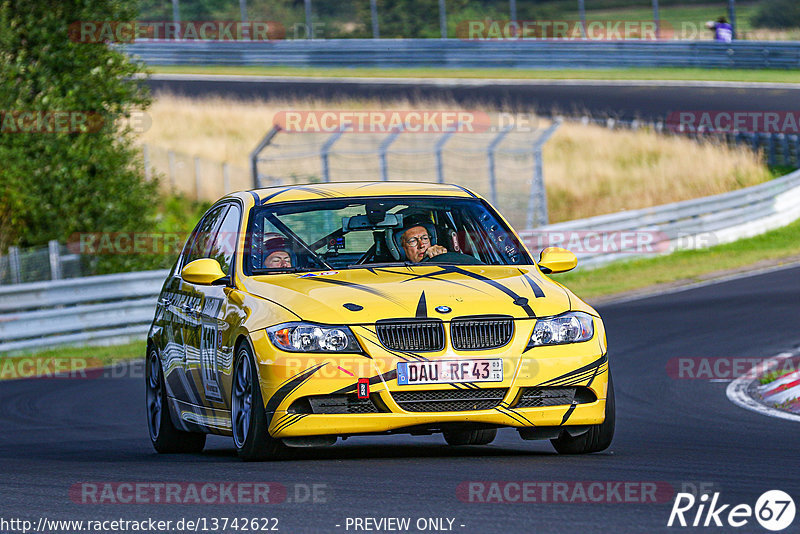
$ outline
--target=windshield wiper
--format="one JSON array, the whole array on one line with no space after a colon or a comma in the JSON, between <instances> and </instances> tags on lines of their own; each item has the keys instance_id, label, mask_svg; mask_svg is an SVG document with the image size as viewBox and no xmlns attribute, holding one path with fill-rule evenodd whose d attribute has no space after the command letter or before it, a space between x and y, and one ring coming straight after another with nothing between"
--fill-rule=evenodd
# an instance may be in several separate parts
<instances>
[{"instance_id":1,"label":"windshield wiper","mask_svg":"<svg viewBox=\"0 0 800 534\"><path fill-rule=\"evenodd\" d=\"M371 268L394 267L406 267L418 265L414 263L405 261L407 262L394 262L374 263L352 264L347 266L348 269Z\"/></svg>"},{"instance_id":2,"label":"windshield wiper","mask_svg":"<svg viewBox=\"0 0 800 534\"><path fill-rule=\"evenodd\" d=\"M286 267L267 268L253 269L252 273L256 276L260 275L269 274L287 274L305 272L309 272L317 270L323 270L323 269L316 268Z\"/></svg>"}]
</instances>

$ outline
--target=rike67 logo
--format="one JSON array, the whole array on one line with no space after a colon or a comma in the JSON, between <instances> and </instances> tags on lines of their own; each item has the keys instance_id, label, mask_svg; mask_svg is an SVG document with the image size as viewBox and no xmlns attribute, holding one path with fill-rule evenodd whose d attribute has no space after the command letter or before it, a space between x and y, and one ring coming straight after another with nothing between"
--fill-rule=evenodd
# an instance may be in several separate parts
<instances>
[{"instance_id":1,"label":"rike67 logo","mask_svg":"<svg viewBox=\"0 0 800 534\"><path fill-rule=\"evenodd\" d=\"M733 505L720 503L720 492L715 492L710 498L708 494L701 495L699 499L689 493L677 493L669 518L667 526L693 527L728 526L736 528L748 525L753 517L764 528L771 531L782 531L793 523L796 512L795 504L791 496L780 490L770 490L759 496L753 508L748 504Z\"/></svg>"}]
</instances>

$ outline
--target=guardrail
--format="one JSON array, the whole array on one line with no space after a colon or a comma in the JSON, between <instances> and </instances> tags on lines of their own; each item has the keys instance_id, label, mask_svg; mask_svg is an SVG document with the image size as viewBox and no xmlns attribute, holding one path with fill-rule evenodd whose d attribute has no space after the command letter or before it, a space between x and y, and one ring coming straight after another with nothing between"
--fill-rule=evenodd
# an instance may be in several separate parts
<instances>
[{"instance_id":1,"label":"guardrail","mask_svg":"<svg viewBox=\"0 0 800 534\"><path fill-rule=\"evenodd\" d=\"M118 344L145 337L153 318L157 299L168 272L152 271L95 276L51 282L41 282L0 287L0 353L33 349L41 349L63 345L94 344Z\"/></svg>"},{"instance_id":2,"label":"guardrail","mask_svg":"<svg viewBox=\"0 0 800 534\"><path fill-rule=\"evenodd\" d=\"M156 300L168 271L148 271L0 287L0 353L79 344L118 344L145 337L153 317ZM548 245L554 234L562 235L568 246L571 233L580 237L638 231L661 237L648 243L654 250L668 251L727 242L761 233L787 224L800 218L800 169L786 176L744 189L718 195L644 209L634 210L555 224L522 231L520 235L533 252ZM643 255L634 241L631 246L612 251L576 251L582 266L592 266Z\"/></svg>"},{"instance_id":3,"label":"guardrail","mask_svg":"<svg viewBox=\"0 0 800 534\"><path fill-rule=\"evenodd\" d=\"M335 40L308 40L228 42L222 41L139 41L122 47L127 53L138 56L150 65L238 65L314 67L362 67L381 68L404 67L474 68L599 68L622 67L701 67L705 68L790 69L800 68L800 42L748 41L721 43L710 41L575 41L416 39L339 39Z\"/></svg>"},{"instance_id":4,"label":"guardrail","mask_svg":"<svg viewBox=\"0 0 800 534\"><path fill-rule=\"evenodd\" d=\"M548 225L520 232L521 237L531 251L561 243L569 249L570 239L585 249L574 250L582 266L595 266L612 261L690 248L701 248L756 235L783 226L800 218L800 170L785 176L746 188L722 194L643 209L621 212ZM626 241L628 246L618 246Z\"/></svg>"}]
</instances>

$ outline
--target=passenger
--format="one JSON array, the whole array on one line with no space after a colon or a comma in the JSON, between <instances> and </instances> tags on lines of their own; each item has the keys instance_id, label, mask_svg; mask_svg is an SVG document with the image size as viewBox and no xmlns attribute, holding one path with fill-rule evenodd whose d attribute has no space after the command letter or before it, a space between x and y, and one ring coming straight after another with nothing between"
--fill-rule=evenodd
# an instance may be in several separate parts
<instances>
[{"instance_id":1,"label":"passenger","mask_svg":"<svg viewBox=\"0 0 800 534\"><path fill-rule=\"evenodd\" d=\"M270 233L265 235L263 252L265 256L263 264L263 268L289 268L293 267L291 255L289 251L290 248L286 238L279 234Z\"/></svg>"}]
</instances>

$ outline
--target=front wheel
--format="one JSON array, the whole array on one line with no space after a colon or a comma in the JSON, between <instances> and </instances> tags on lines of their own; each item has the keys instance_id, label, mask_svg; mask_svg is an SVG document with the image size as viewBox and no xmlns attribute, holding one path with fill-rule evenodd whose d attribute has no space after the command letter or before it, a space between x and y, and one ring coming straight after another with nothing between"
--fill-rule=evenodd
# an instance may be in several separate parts
<instances>
[{"instance_id":1,"label":"front wheel","mask_svg":"<svg viewBox=\"0 0 800 534\"><path fill-rule=\"evenodd\" d=\"M551 440L553 446L559 454L582 454L602 451L608 448L612 441L615 429L615 399L612 379L609 370L609 379L605 410L605 420L600 424L592 425L586 433L573 437L563 430L559 438Z\"/></svg>"},{"instance_id":2,"label":"front wheel","mask_svg":"<svg viewBox=\"0 0 800 534\"><path fill-rule=\"evenodd\" d=\"M185 432L176 428L170 417L164 377L160 361L155 349L150 348L146 363L146 399L149 435L154 448L158 453L196 453L203 450L206 439L206 433Z\"/></svg>"},{"instance_id":3,"label":"front wheel","mask_svg":"<svg viewBox=\"0 0 800 534\"><path fill-rule=\"evenodd\" d=\"M255 461L271 459L277 459L285 454L286 448L281 441L273 438L269 434L264 405L255 367L255 361L248 346L244 343L237 352L234 370L231 404L232 434L239 457L246 461Z\"/></svg>"}]
</instances>

